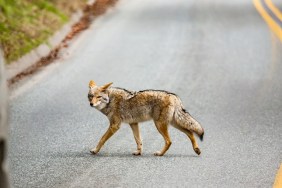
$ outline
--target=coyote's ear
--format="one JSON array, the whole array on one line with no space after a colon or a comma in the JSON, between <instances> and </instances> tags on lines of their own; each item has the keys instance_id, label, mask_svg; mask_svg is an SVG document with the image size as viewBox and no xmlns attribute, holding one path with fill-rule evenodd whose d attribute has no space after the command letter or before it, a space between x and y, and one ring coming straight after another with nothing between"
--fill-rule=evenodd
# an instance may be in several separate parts
<instances>
[{"instance_id":1,"label":"coyote's ear","mask_svg":"<svg viewBox=\"0 0 282 188\"><path fill-rule=\"evenodd\" d=\"M92 80L90 80L89 84L89 88L92 88L96 86L96 83Z\"/></svg>"},{"instance_id":2,"label":"coyote's ear","mask_svg":"<svg viewBox=\"0 0 282 188\"><path fill-rule=\"evenodd\" d=\"M101 89L100 87L101 91L104 91L110 87L113 83L114 82L110 82L110 83L103 85L105 86L101 86Z\"/></svg>"}]
</instances>

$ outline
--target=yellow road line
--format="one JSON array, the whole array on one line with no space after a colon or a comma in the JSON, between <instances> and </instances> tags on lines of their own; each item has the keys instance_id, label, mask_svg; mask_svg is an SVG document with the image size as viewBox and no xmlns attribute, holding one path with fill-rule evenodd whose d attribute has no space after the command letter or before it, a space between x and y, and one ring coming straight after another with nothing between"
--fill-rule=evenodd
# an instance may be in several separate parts
<instances>
[{"instance_id":1,"label":"yellow road line","mask_svg":"<svg viewBox=\"0 0 282 188\"><path fill-rule=\"evenodd\" d=\"M280 168L277 173L274 184L273 183L273 188L281 188L282 186L282 165L281 163Z\"/></svg>"},{"instance_id":2,"label":"yellow road line","mask_svg":"<svg viewBox=\"0 0 282 188\"><path fill-rule=\"evenodd\" d=\"M271 29L278 37L281 41L282 43L282 28L280 28L280 27L271 17L264 9L260 2L260 0L253 0L253 2L257 10L261 15L264 19Z\"/></svg>"},{"instance_id":3,"label":"yellow road line","mask_svg":"<svg viewBox=\"0 0 282 188\"><path fill-rule=\"evenodd\" d=\"M273 4L271 0L265 0L265 2L271 11L278 17L281 22L282 20L282 14L278 8Z\"/></svg>"}]
</instances>

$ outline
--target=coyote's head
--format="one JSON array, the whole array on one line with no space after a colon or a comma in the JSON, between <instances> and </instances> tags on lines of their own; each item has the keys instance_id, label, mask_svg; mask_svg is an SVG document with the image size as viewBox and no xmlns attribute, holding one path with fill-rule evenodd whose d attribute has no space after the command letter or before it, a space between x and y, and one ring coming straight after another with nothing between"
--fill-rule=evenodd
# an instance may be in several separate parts
<instances>
[{"instance_id":1,"label":"coyote's head","mask_svg":"<svg viewBox=\"0 0 282 188\"><path fill-rule=\"evenodd\" d=\"M96 85L94 81L92 79L89 83L89 89L88 98L91 107L94 107L99 110L103 109L109 102L109 94L107 89L112 85L112 82L104 85L100 87Z\"/></svg>"}]
</instances>

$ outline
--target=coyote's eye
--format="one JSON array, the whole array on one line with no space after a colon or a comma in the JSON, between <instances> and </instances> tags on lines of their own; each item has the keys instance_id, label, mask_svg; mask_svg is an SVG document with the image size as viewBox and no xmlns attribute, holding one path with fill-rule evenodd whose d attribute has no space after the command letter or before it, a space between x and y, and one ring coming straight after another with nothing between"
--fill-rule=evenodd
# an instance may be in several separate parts
<instances>
[{"instance_id":1,"label":"coyote's eye","mask_svg":"<svg viewBox=\"0 0 282 188\"><path fill-rule=\"evenodd\" d=\"M93 94L88 94L88 98L91 99L94 97Z\"/></svg>"},{"instance_id":2,"label":"coyote's eye","mask_svg":"<svg viewBox=\"0 0 282 188\"><path fill-rule=\"evenodd\" d=\"M98 99L102 98L102 96L97 96L97 100Z\"/></svg>"}]
</instances>

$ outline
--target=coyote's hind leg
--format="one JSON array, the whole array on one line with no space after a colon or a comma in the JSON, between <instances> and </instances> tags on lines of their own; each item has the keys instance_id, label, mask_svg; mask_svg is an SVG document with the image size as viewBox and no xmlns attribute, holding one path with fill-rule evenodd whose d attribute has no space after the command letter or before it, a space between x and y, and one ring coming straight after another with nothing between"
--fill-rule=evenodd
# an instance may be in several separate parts
<instances>
[{"instance_id":1,"label":"coyote's hind leg","mask_svg":"<svg viewBox=\"0 0 282 188\"><path fill-rule=\"evenodd\" d=\"M163 156L169 148L171 144L171 140L169 135L168 132L168 123L164 123L159 121L155 121L155 126L156 124L157 129L159 132L163 137L165 141L165 145L161 151L158 151L154 153L154 155L159 156Z\"/></svg>"},{"instance_id":2,"label":"coyote's hind leg","mask_svg":"<svg viewBox=\"0 0 282 188\"><path fill-rule=\"evenodd\" d=\"M184 133L188 136L192 144L193 148L196 154L197 153L199 156L201 153L201 152L199 148L193 133L190 131L181 127L174 123L172 123L172 126Z\"/></svg>"}]
</instances>

